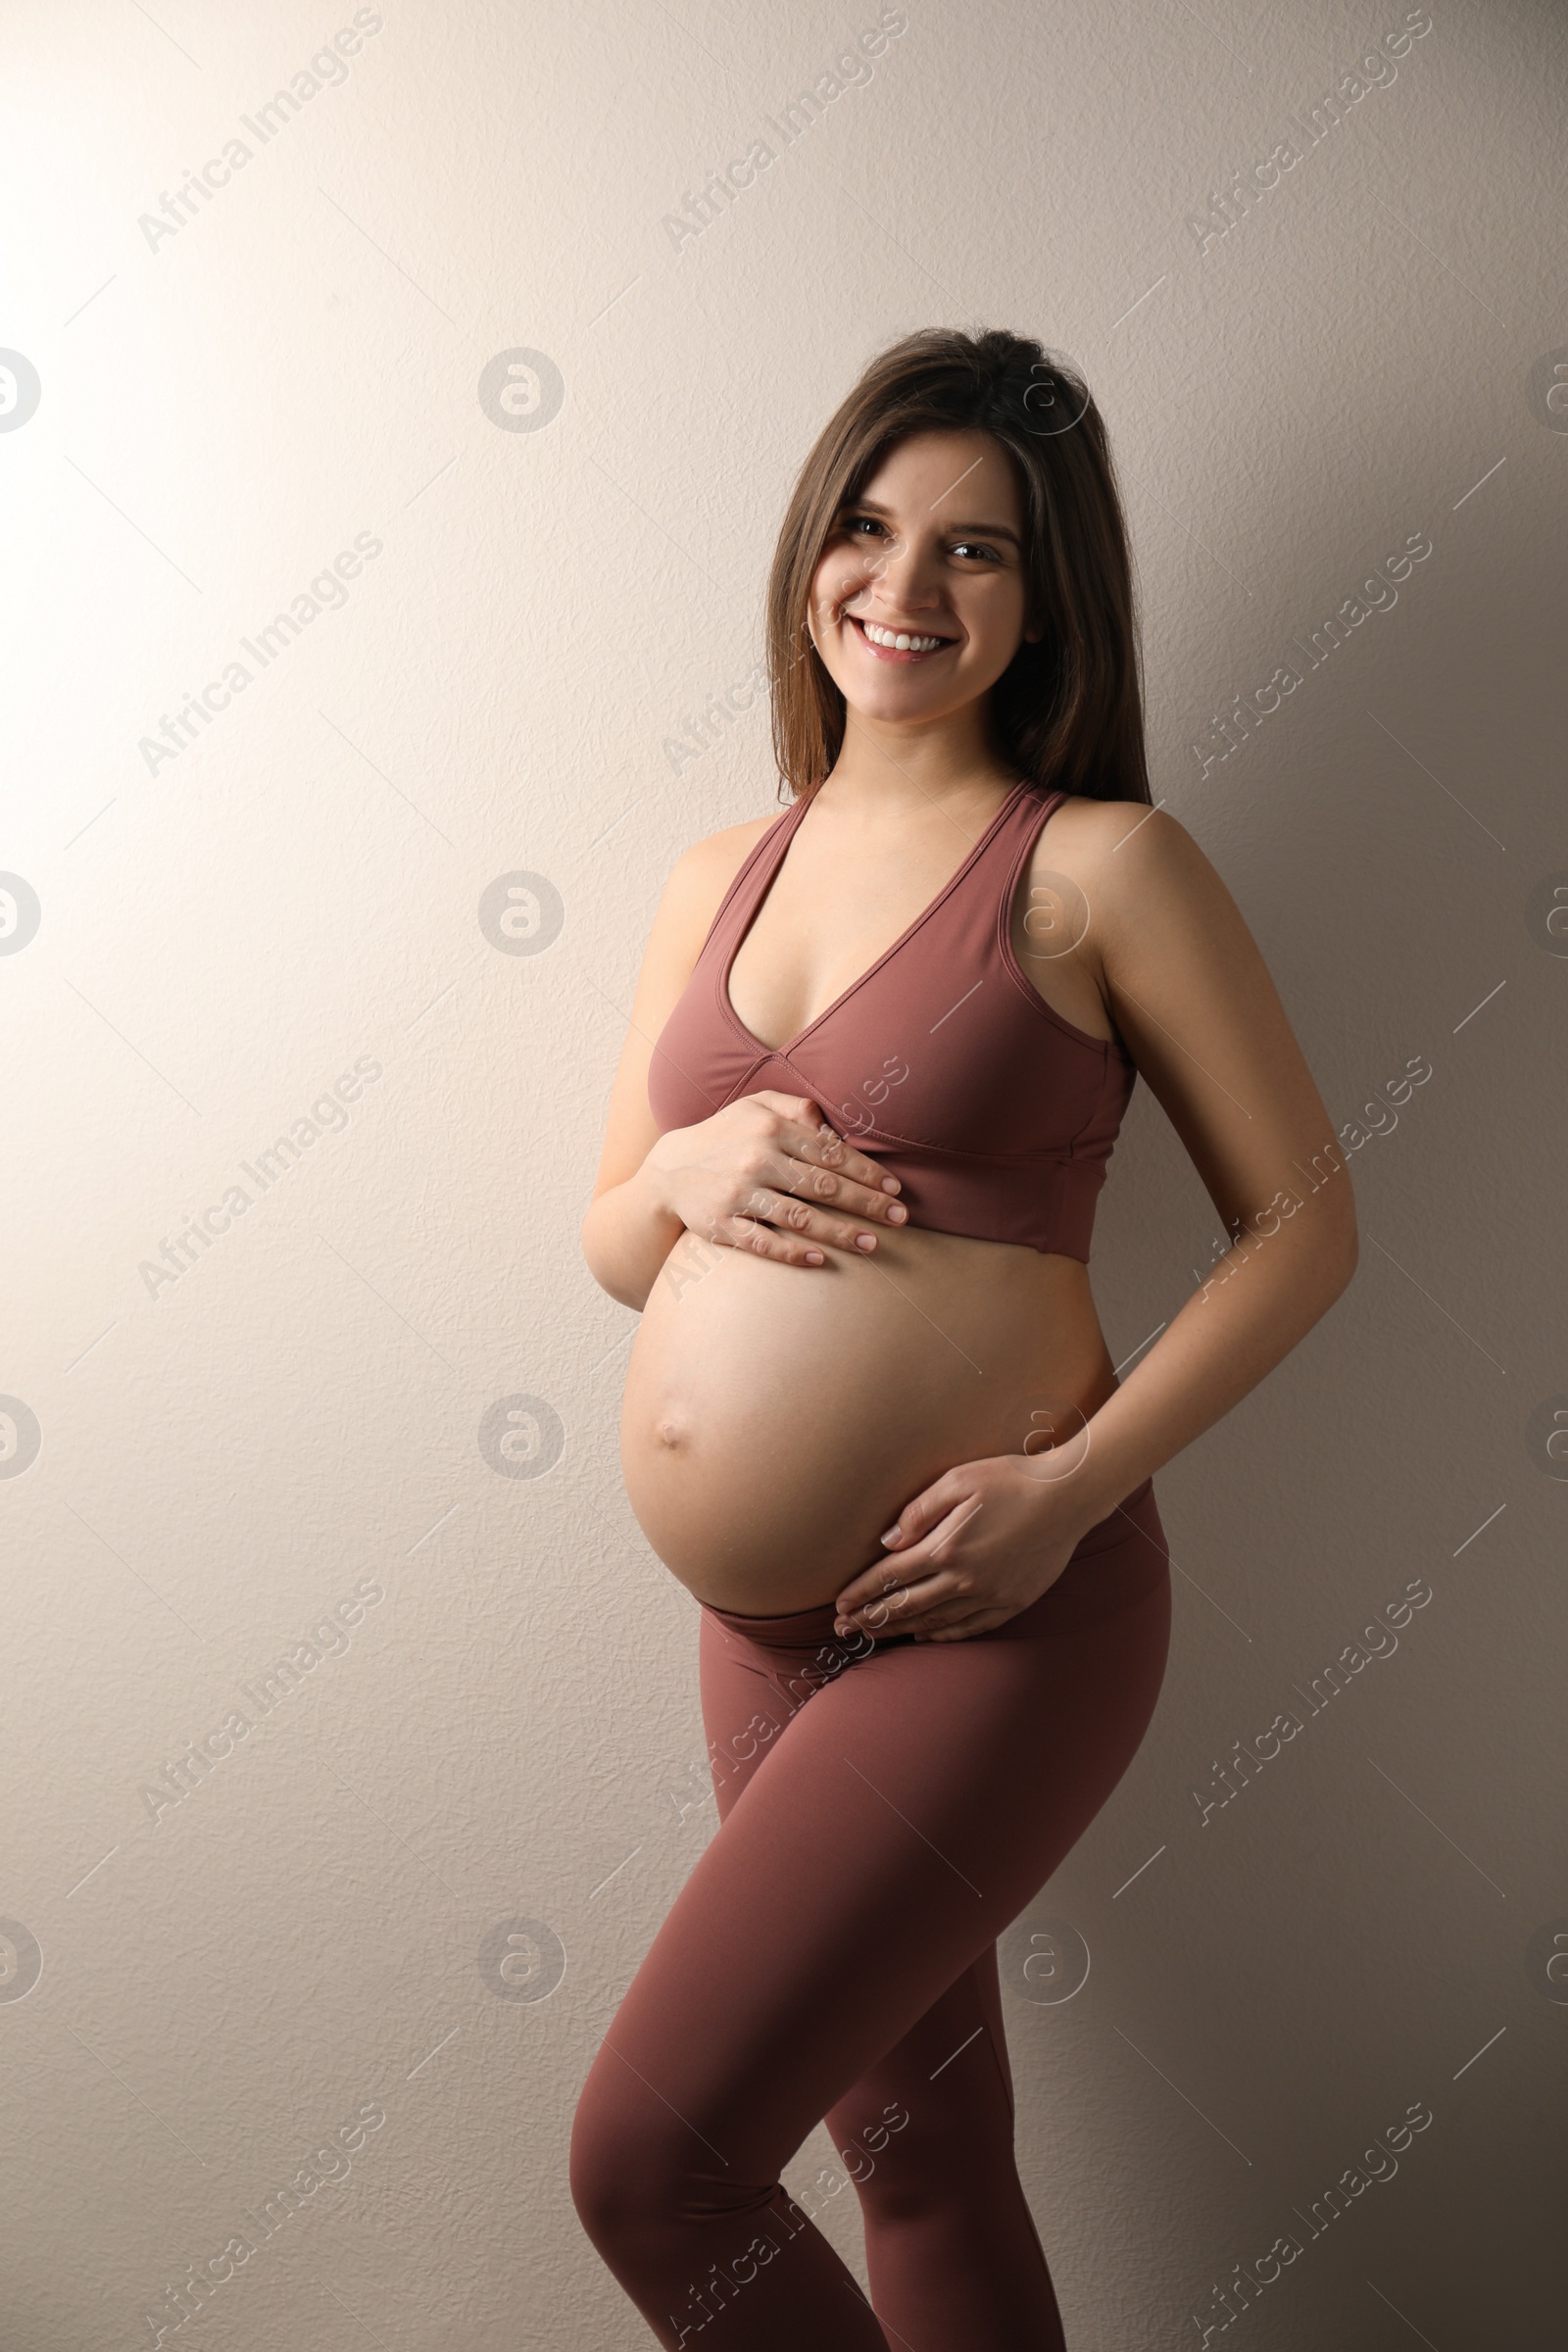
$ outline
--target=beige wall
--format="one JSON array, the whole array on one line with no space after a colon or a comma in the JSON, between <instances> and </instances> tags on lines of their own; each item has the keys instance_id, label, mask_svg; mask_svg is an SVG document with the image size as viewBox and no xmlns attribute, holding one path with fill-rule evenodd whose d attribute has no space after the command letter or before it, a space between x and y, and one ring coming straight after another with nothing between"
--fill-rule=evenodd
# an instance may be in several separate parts
<instances>
[{"instance_id":1,"label":"beige wall","mask_svg":"<svg viewBox=\"0 0 1568 2352\"><path fill-rule=\"evenodd\" d=\"M1558 1798L1565 1471L1544 1442L1563 1393L1560 1068L1566 940L1545 919L1563 879L1560 669L1568 317L1561 304L1562 18L1525 0L1439 6L1379 87L1341 82L1401 7L906 5L905 30L788 145L764 126L879 15L863 5L446 9L388 0L339 80L257 122L354 10L26 0L9 10L5 168L23 215L1 339L34 366L0 419L10 737L0 866L24 878L0 946L6 1125L0 1514L8 1566L0 2015L12 2338L28 2352L128 2351L192 2265L222 2280L178 2340L227 2352L308 2344L634 2347L647 2335L578 2230L564 2173L574 2093L619 1994L711 1828L694 1667L695 1605L649 1555L618 1488L615 1410L631 1316L595 1290L576 1246L626 1000L662 875L692 838L773 805L762 710L690 726L754 674L770 534L808 440L868 356L933 320L1038 332L1087 368L1117 443L1144 585L1154 787L1226 874L1270 961L1336 1122L1380 1126L1352 1155L1365 1240L1355 1287L1283 1370L1158 1481L1178 1569L1174 1652L1157 1719L1126 1782L1006 1946L1022 2162L1079 2352L1226 2340L1261 2348L1546 2346L1550 2078L1568 2022L1546 1956L1568 1924ZM1118 1361L1190 1296L1219 1224L1171 1133L1141 1092L1099 1221L1094 1277ZM1433 2120L1316 2237L1301 2216L1413 2105ZM816 2139L788 2178L857 2263L853 2198ZM1223 2337L1212 2287L1287 2234L1302 2251ZM704 179L768 136L778 152L714 219L668 224ZM1331 650L1311 637L1412 537L1431 549ZM1301 1727L1225 1803L1217 1769L1285 1714ZM157 731L238 660L249 674L176 751ZM1300 681L1232 741L1213 722L1286 667ZM143 225L211 158L214 189L176 228ZM1042 2002L1039 1953L1091 1970L1070 2001ZM1223 235L1209 201L1256 165L1258 194ZM1359 1641L1361 1665L1313 1711L1312 1681ZM1428 1596L1396 1634L1362 1635L1413 1586ZM146 1271L209 1209L183 1271ZM1339 88L1316 144L1295 118Z\"/></svg>"}]
</instances>

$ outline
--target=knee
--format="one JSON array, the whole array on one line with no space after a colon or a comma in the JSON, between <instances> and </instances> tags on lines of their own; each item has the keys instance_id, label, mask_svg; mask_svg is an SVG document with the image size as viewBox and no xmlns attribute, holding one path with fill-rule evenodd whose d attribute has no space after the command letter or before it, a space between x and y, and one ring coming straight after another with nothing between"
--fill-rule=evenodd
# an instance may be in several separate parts
<instances>
[{"instance_id":1,"label":"knee","mask_svg":"<svg viewBox=\"0 0 1568 2352\"><path fill-rule=\"evenodd\" d=\"M628 2075L623 2082L598 2063L590 2074L575 2110L569 2147L568 2181L573 2204L587 2235L602 2252L629 2245L669 2226L686 2206L694 2180L697 2140L677 2120L658 2109L646 2087Z\"/></svg>"},{"instance_id":2,"label":"knee","mask_svg":"<svg viewBox=\"0 0 1568 2352\"><path fill-rule=\"evenodd\" d=\"M961 2180L955 2179L934 2179L882 2169L855 2183L864 2222L879 2230L931 2223L965 2194Z\"/></svg>"},{"instance_id":3,"label":"knee","mask_svg":"<svg viewBox=\"0 0 1568 2352\"><path fill-rule=\"evenodd\" d=\"M970 2139L959 2152L943 2148L925 2163L914 2162L906 2151L901 2160L885 2161L855 2182L865 2224L881 2231L910 2227L936 2228L948 2219L984 2215L1003 2208L1008 2196L1016 2191L1017 2178L1010 2144L987 2146Z\"/></svg>"}]
</instances>

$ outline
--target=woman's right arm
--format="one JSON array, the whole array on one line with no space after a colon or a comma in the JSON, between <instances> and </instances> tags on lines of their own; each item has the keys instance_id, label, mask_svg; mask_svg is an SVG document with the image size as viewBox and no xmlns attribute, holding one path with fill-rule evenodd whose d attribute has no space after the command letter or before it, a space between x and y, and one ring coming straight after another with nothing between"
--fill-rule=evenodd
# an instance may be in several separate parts
<instances>
[{"instance_id":1,"label":"woman's right arm","mask_svg":"<svg viewBox=\"0 0 1568 2352\"><path fill-rule=\"evenodd\" d=\"M754 825L713 835L685 854L671 873L650 935L611 1101L599 1174L582 1228L583 1254L598 1285L622 1303L641 1311L662 1265L684 1230L791 1264L821 1266L827 1248L875 1250L874 1224L905 1222L898 1182L838 1137L809 1099L768 1092L741 1098L695 1126L660 1133L648 1102L647 1082L654 1047L686 985L722 897L757 834Z\"/></svg>"}]
</instances>

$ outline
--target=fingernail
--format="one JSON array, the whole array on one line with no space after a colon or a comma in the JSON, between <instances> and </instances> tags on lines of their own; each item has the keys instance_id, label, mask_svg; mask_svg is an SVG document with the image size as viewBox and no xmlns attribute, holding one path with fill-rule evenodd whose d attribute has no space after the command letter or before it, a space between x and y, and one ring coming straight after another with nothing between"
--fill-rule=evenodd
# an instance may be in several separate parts
<instances>
[{"instance_id":1,"label":"fingernail","mask_svg":"<svg viewBox=\"0 0 1568 2352\"><path fill-rule=\"evenodd\" d=\"M901 1222L906 1219L908 1210L901 1203L896 1202L889 1207L886 1213L890 1222Z\"/></svg>"},{"instance_id":2,"label":"fingernail","mask_svg":"<svg viewBox=\"0 0 1568 2352\"><path fill-rule=\"evenodd\" d=\"M875 1246L875 1237L867 1233L862 1233L856 1235L856 1247L866 1251L874 1250Z\"/></svg>"},{"instance_id":3,"label":"fingernail","mask_svg":"<svg viewBox=\"0 0 1568 2352\"><path fill-rule=\"evenodd\" d=\"M835 1632L842 1635L851 1630L850 1621L842 1617L835 1617Z\"/></svg>"},{"instance_id":4,"label":"fingernail","mask_svg":"<svg viewBox=\"0 0 1568 2352\"><path fill-rule=\"evenodd\" d=\"M806 1252L805 1262L813 1265L820 1265L824 1263L824 1258L821 1252L814 1250L809 1250Z\"/></svg>"},{"instance_id":5,"label":"fingernail","mask_svg":"<svg viewBox=\"0 0 1568 2352\"><path fill-rule=\"evenodd\" d=\"M885 1545L892 1545L901 1541L901 1530L896 1523L890 1530L883 1534L879 1541Z\"/></svg>"},{"instance_id":6,"label":"fingernail","mask_svg":"<svg viewBox=\"0 0 1568 2352\"><path fill-rule=\"evenodd\" d=\"M881 1189L887 1192L896 1194L902 1190L901 1181L894 1177L886 1176L881 1181Z\"/></svg>"}]
</instances>

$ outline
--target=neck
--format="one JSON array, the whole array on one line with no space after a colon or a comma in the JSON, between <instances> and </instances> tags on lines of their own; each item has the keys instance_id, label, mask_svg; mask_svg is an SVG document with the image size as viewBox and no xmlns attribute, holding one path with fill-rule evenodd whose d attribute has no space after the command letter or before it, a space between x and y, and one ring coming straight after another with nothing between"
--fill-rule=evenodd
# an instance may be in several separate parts
<instances>
[{"instance_id":1,"label":"neck","mask_svg":"<svg viewBox=\"0 0 1568 2352\"><path fill-rule=\"evenodd\" d=\"M892 724L863 716L853 709L848 711L845 738L837 760L819 792L845 809L851 805L872 817L906 811L917 806L957 811L977 805L989 811L1017 781L1017 774L993 745L980 708L924 723Z\"/></svg>"}]
</instances>

